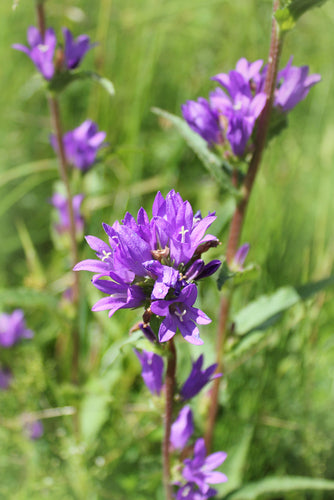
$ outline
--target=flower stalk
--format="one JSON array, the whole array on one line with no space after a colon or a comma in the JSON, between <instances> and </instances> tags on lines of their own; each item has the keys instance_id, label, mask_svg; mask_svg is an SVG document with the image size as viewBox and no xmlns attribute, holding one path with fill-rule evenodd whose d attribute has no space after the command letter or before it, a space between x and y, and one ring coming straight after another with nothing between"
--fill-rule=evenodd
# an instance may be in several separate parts
<instances>
[{"instance_id":1,"label":"flower stalk","mask_svg":"<svg viewBox=\"0 0 334 500\"><path fill-rule=\"evenodd\" d=\"M57 153L60 177L65 187L68 208L69 220L69 233L71 249L71 260L72 267L78 262L78 248L76 238L76 230L74 213L73 208L72 195L68 173L68 167L63 142L62 126L58 98L51 93L48 98L52 127L54 131L57 147ZM79 360L80 340L78 329L74 327L73 336L72 359L72 379L76 384L78 380ZM43 37L45 33L45 14L43 2L37 2L36 7L37 20L39 31ZM77 273L73 272L72 299L73 303L77 305L79 298L79 277Z\"/></svg>"},{"instance_id":2,"label":"flower stalk","mask_svg":"<svg viewBox=\"0 0 334 500\"><path fill-rule=\"evenodd\" d=\"M164 437L162 445L163 473L163 481L166 500L173 500L173 493L170 474L170 439L172 420L175 381L176 367L176 350L173 339L168 342L169 352L165 383L165 406L164 429Z\"/></svg>"},{"instance_id":3,"label":"flower stalk","mask_svg":"<svg viewBox=\"0 0 334 500\"><path fill-rule=\"evenodd\" d=\"M273 15L271 36L270 50L268 60L268 66L264 89L266 96L266 103L262 112L259 118L255 141L255 148L247 172L240 190L242 195L237 205L231 222L230 227L227 245L226 257L229 264L232 262L240 243L241 233L250 197L254 183L261 161L266 142L269 126L271 110L273 105L277 74L282 45L282 40L277 23ZM216 350L217 372L223 371L223 361L225 344L227 336L227 325L231 301L231 294L223 295L221 299L219 321L217 333ZM210 404L205 437L206 448L209 453L212 445L214 428L217 416L218 406L218 398L220 383L220 378L217 378L214 382L211 394ZM275 13L279 6L279 0L274 0L273 5L273 14Z\"/></svg>"}]
</instances>

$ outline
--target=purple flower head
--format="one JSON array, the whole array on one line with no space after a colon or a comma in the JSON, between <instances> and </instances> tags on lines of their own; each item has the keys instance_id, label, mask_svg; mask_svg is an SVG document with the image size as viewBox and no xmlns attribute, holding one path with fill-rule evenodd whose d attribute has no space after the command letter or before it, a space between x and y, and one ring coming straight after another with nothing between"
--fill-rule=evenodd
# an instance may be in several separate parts
<instances>
[{"instance_id":1,"label":"purple flower head","mask_svg":"<svg viewBox=\"0 0 334 500\"><path fill-rule=\"evenodd\" d=\"M213 375L217 367L217 364L210 365L206 370L202 370L203 360L203 355L200 355L198 359L193 364L191 372L189 376L185 382L180 392L183 399L185 400L190 399L198 394L204 386L212 380L221 376L223 374L219 374Z\"/></svg>"},{"instance_id":2,"label":"purple flower head","mask_svg":"<svg viewBox=\"0 0 334 500\"><path fill-rule=\"evenodd\" d=\"M61 234L68 232L70 228L70 219L68 211L68 203L66 197L59 193L55 193L51 199L51 204L58 210L59 223L55 224L55 228L58 233ZM83 230L84 224L84 220L80 213L80 209L84 196L85 195L79 194L73 197L72 201L75 223L76 232L80 234Z\"/></svg>"},{"instance_id":3,"label":"purple flower head","mask_svg":"<svg viewBox=\"0 0 334 500\"><path fill-rule=\"evenodd\" d=\"M187 122L191 129L197 133L211 145L215 144L219 144L223 142L223 137L219 125L218 116L216 112L211 109L209 102L205 99L200 97L197 101L198 102L189 100L181 106L182 113L184 118Z\"/></svg>"},{"instance_id":4,"label":"purple flower head","mask_svg":"<svg viewBox=\"0 0 334 500\"><path fill-rule=\"evenodd\" d=\"M186 459L184 462L184 468L182 473L183 477L187 482L192 483L198 487L199 491L203 494L207 494L210 489L209 485L222 483L227 481L226 475L220 472L214 471L214 469L220 466L225 461L227 454L224 452L217 452L210 455L206 456L206 450L204 440L201 438L196 441L194 448L194 459Z\"/></svg>"},{"instance_id":5,"label":"purple flower head","mask_svg":"<svg viewBox=\"0 0 334 500\"><path fill-rule=\"evenodd\" d=\"M96 124L90 120L86 120L77 128L64 134L63 141L67 161L77 168L83 171L86 171L95 163L98 150L105 145L104 141L106 137L106 133L98 130L97 124ZM50 141L52 146L56 153L58 152L58 148L55 136L52 135Z\"/></svg>"},{"instance_id":6,"label":"purple flower head","mask_svg":"<svg viewBox=\"0 0 334 500\"><path fill-rule=\"evenodd\" d=\"M248 254L250 247L251 246L247 243L241 246L237 251L233 259L231 266L230 266L232 270L241 271L243 270L243 265L246 258Z\"/></svg>"},{"instance_id":7,"label":"purple flower head","mask_svg":"<svg viewBox=\"0 0 334 500\"><path fill-rule=\"evenodd\" d=\"M30 48L20 44L14 44L12 47L17 50L24 52L29 57L46 80L51 80L55 72L53 61L55 50L57 43L56 36L52 28L48 28L45 32L44 39L36 27L30 26L27 31L27 38Z\"/></svg>"},{"instance_id":8,"label":"purple flower head","mask_svg":"<svg viewBox=\"0 0 334 500\"><path fill-rule=\"evenodd\" d=\"M280 108L284 112L288 112L306 97L311 87L313 86L321 80L321 76L318 74L313 74L309 75L309 66L304 66L300 67L292 66L292 61L293 57L291 57L287 64L287 66L278 73L277 82L277 88L275 96L275 106Z\"/></svg>"},{"instance_id":9,"label":"purple flower head","mask_svg":"<svg viewBox=\"0 0 334 500\"><path fill-rule=\"evenodd\" d=\"M142 376L145 384L152 394L159 395L161 391L162 387L162 382L163 370L164 366L163 363L163 359L158 355L154 353L143 350L141 353L134 348L134 351L140 362L142 366Z\"/></svg>"},{"instance_id":10,"label":"purple flower head","mask_svg":"<svg viewBox=\"0 0 334 500\"><path fill-rule=\"evenodd\" d=\"M173 448L181 451L185 446L194 431L194 426L192 410L189 406L186 406L181 409L177 418L171 427L170 442Z\"/></svg>"},{"instance_id":11,"label":"purple flower head","mask_svg":"<svg viewBox=\"0 0 334 500\"><path fill-rule=\"evenodd\" d=\"M64 50L65 60L65 64L67 69L73 69L77 67L86 53L97 44L90 44L90 37L87 35L81 35L74 39L72 33L66 28L62 28L65 44Z\"/></svg>"},{"instance_id":12,"label":"purple flower head","mask_svg":"<svg viewBox=\"0 0 334 500\"><path fill-rule=\"evenodd\" d=\"M98 260L88 259L78 263L73 270L86 270L94 273L92 281L93 285L108 296L101 299L94 305L93 310L109 310L109 317L118 309L127 308L145 307L147 317L142 318L147 329L152 313L164 318L159 330L159 341L164 342L170 339L178 328L185 339L192 343L199 344L203 342L199 337L197 324L206 324L211 321L203 312L193 307L197 294L196 286L192 281L212 274L220 265L220 261L212 261L206 265L199 257L212 246L216 246L219 242L215 236L205 233L216 217L214 213L210 213L205 217L194 215L190 203L182 199L179 193L171 190L164 199L159 191L154 200L151 220L143 208L139 209L136 220L131 214L127 213L121 222L115 221L113 225L102 224L108 239L107 243L94 236L86 236L87 243L96 253Z\"/></svg>"},{"instance_id":13,"label":"purple flower head","mask_svg":"<svg viewBox=\"0 0 334 500\"><path fill-rule=\"evenodd\" d=\"M44 433L44 427L41 421L40 420L36 420L34 421L30 421L25 423L24 427L27 435L30 440L38 440Z\"/></svg>"},{"instance_id":14,"label":"purple flower head","mask_svg":"<svg viewBox=\"0 0 334 500\"><path fill-rule=\"evenodd\" d=\"M176 333L178 328L182 335L189 343L197 345L203 344L203 340L199 337L199 330L196 323L201 324L207 324L212 321L204 312L191 306L195 303L197 296L197 289L195 284L190 284L181 290L177 298L170 300L161 300L153 301L151 305L151 311L158 316L165 317L160 326L159 331L159 342L165 342L171 339Z\"/></svg>"},{"instance_id":15,"label":"purple flower head","mask_svg":"<svg viewBox=\"0 0 334 500\"><path fill-rule=\"evenodd\" d=\"M29 339L33 337L33 332L26 327L23 310L17 309L12 312L14 313L8 314L4 313L0 315L0 346L7 348L11 347L21 339L24 338Z\"/></svg>"},{"instance_id":16,"label":"purple flower head","mask_svg":"<svg viewBox=\"0 0 334 500\"><path fill-rule=\"evenodd\" d=\"M0 389L2 390L6 390L10 385L13 378L13 377L12 373L9 368L4 368L0 369Z\"/></svg>"}]
</instances>

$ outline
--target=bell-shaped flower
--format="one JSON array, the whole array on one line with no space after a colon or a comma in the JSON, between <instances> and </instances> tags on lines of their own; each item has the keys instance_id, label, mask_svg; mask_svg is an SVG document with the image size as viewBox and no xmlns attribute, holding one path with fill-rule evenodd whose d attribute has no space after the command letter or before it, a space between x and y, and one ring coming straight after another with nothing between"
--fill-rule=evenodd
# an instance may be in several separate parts
<instances>
[{"instance_id":1,"label":"bell-shaped flower","mask_svg":"<svg viewBox=\"0 0 334 500\"><path fill-rule=\"evenodd\" d=\"M97 44L90 44L90 36L83 34L74 39L71 31L66 28L62 29L65 43L64 48L65 65L67 69L73 69L77 67L80 63L85 54L92 48Z\"/></svg>"},{"instance_id":2,"label":"bell-shaped flower","mask_svg":"<svg viewBox=\"0 0 334 500\"><path fill-rule=\"evenodd\" d=\"M12 47L17 50L24 52L32 61L38 70L46 80L52 79L55 70L53 61L57 42L56 36L54 31L52 28L48 28L45 32L44 37L36 27L30 26L27 31L27 38L30 48L27 47L21 44L14 44Z\"/></svg>"},{"instance_id":3,"label":"bell-shaped flower","mask_svg":"<svg viewBox=\"0 0 334 500\"><path fill-rule=\"evenodd\" d=\"M183 385L180 392L181 395L184 400L187 400L192 398L198 394L204 386L212 380L221 376L223 374L219 374L213 375L217 367L217 364L210 365L209 367L202 371L203 362L204 358L202 353L197 360L193 363L191 372L189 376Z\"/></svg>"},{"instance_id":4,"label":"bell-shaped flower","mask_svg":"<svg viewBox=\"0 0 334 500\"><path fill-rule=\"evenodd\" d=\"M25 322L24 314L21 309L16 309L10 314L4 313L0 315L0 346L7 348L11 347L21 339L28 339L32 338L34 334L31 329L27 329Z\"/></svg>"},{"instance_id":5,"label":"bell-shaped flower","mask_svg":"<svg viewBox=\"0 0 334 500\"><path fill-rule=\"evenodd\" d=\"M70 231L70 217L68 207L68 203L66 197L59 193L55 193L51 199L51 204L56 208L58 213L59 223L55 223L55 228L58 233L62 234ZM83 194L78 194L73 197L72 202L74 216L74 220L76 233L80 234L83 230L84 224L84 220L80 212L81 206L84 196Z\"/></svg>"},{"instance_id":6,"label":"bell-shaped flower","mask_svg":"<svg viewBox=\"0 0 334 500\"><path fill-rule=\"evenodd\" d=\"M194 431L194 426L192 410L189 406L184 406L179 413L177 418L171 427L170 442L173 448L181 451L186 445L189 439Z\"/></svg>"},{"instance_id":7,"label":"bell-shaped flower","mask_svg":"<svg viewBox=\"0 0 334 500\"><path fill-rule=\"evenodd\" d=\"M223 137L219 125L218 116L216 112L210 108L210 103L205 99L200 97L197 101L198 102L189 100L181 106L182 113L184 118L187 122L191 129L201 136L201 137L211 145L223 143Z\"/></svg>"},{"instance_id":8,"label":"bell-shaped flower","mask_svg":"<svg viewBox=\"0 0 334 500\"><path fill-rule=\"evenodd\" d=\"M160 395L163 383L162 381L164 364L163 365L163 360L160 356L155 353L144 350L140 352L134 348L134 351L140 362L142 367L142 377L147 387L153 395Z\"/></svg>"}]
</instances>

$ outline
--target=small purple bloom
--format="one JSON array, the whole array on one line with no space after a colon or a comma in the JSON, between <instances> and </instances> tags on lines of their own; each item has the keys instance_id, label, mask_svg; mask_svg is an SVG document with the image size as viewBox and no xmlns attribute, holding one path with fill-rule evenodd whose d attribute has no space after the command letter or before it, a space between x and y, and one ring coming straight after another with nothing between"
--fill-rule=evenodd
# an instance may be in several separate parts
<instances>
[{"instance_id":1,"label":"small purple bloom","mask_svg":"<svg viewBox=\"0 0 334 500\"><path fill-rule=\"evenodd\" d=\"M204 386L212 380L221 376L223 374L219 374L213 375L217 367L217 364L210 365L206 370L202 370L203 360L203 355L200 355L198 359L193 364L191 372L189 376L185 382L180 392L184 400L190 399L197 395L201 390Z\"/></svg>"},{"instance_id":2,"label":"small purple bloom","mask_svg":"<svg viewBox=\"0 0 334 500\"><path fill-rule=\"evenodd\" d=\"M36 420L34 421L25 423L25 429L28 436L30 440L37 440L43 435L44 431L44 427L41 421L40 420Z\"/></svg>"},{"instance_id":3,"label":"small purple bloom","mask_svg":"<svg viewBox=\"0 0 334 500\"><path fill-rule=\"evenodd\" d=\"M12 312L14 313L8 314L4 313L0 315L0 346L7 348L11 347L21 339L24 338L29 339L33 337L33 332L26 327L23 311L21 309L17 309Z\"/></svg>"},{"instance_id":4,"label":"small purple bloom","mask_svg":"<svg viewBox=\"0 0 334 500\"><path fill-rule=\"evenodd\" d=\"M32 60L39 72L43 75L46 80L52 79L55 70L53 61L55 50L57 43L56 36L52 28L48 28L45 32L44 39L38 29L34 26L30 26L27 31L27 38L30 48L20 44L14 44L12 47L17 50L24 52Z\"/></svg>"},{"instance_id":5,"label":"small purple bloom","mask_svg":"<svg viewBox=\"0 0 334 500\"><path fill-rule=\"evenodd\" d=\"M171 427L170 442L174 449L182 450L193 433L194 431L194 426L192 410L189 406L186 406L181 409L177 418Z\"/></svg>"},{"instance_id":6,"label":"small purple bloom","mask_svg":"<svg viewBox=\"0 0 334 500\"><path fill-rule=\"evenodd\" d=\"M219 125L218 116L216 112L212 110L208 101L203 98L199 98L197 102L189 100L181 106L183 116L192 130L193 130L211 145L215 144L219 144L223 142L223 137Z\"/></svg>"},{"instance_id":7,"label":"small purple bloom","mask_svg":"<svg viewBox=\"0 0 334 500\"><path fill-rule=\"evenodd\" d=\"M215 495L217 494L217 490L211 488L210 487L206 493L202 493L197 487L195 483L188 482L190 483L187 483L178 490L176 494L176 500L207 500L211 498Z\"/></svg>"},{"instance_id":8,"label":"small purple bloom","mask_svg":"<svg viewBox=\"0 0 334 500\"><path fill-rule=\"evenodd\" d=\"M278 73L277 82L278 87L275 96L275 106L280 108L284 112L288 112L306 97L311 87L313 86L321 80L321 76L318 74L314 74L308 75L309 67L305 66L300 67L292 66L292 61L293 57L291 57L287 64L287 66Z\"/></svg>"},{"instance_id":9,"label":"small purple bloom","mask_svg":"<svg viewBox=\"0 0 334 500\"><path fill-rule=\"evenodd\" d=\"M65 42L64 52L65 58L65 64L67 69L73 69L77 67L86 53L97 44L90 44L90 37L87 35L81 35L74 39L72 33L67 28L63 28L63 34Z\"/></svg>"},{"instance_id":10,"label":"small purple bloom","mask_svg":"<svg viewBox=\"0 0 334 500\"><path fill-rule=\"evenodd\" d=\"M155 343L157 340L156 336L153 331L149 324L139 323L139 325L138 325L140 329L143 333L145 335L146 339L153 343Z\"/></svg>"},{"instance_id":11,"label":"small purple bloom","mask_svg":"<svg viewBox=\"0 0 334 500\"><path fill-rule=\"evenodd\" d=\"M251 246L247 243L241 246L237 251L233 259L231 266L230 266L232 270L241 271L243 270L243 265L246 258L248 254L250 247Z\"/></svg>"},{"instance_id":12,"label":"small purple bloom","mask_svg":"<svg viewBox=\"0 0 334 500\"><path fill-rule=\"evenodd\" d=\"M77 168L83 171L86 171L95 163L98 150L105 145L104 141L106 137L106 133L98 130L97 124L90 120L86 120L77 128L64 134L63 139L65 154L67 161ZM51 135L51 145L57 154L58 149L55 136Z\"/></svg>"},{"instance_id":13,"label":"small purple bloom","mask_svg":"<svg viewBox=\"0 0 334 500\"><path fill-rule=\"evenodd\" d=\"M225 460L228 455L224 452L217 452L210 455L206 456L206 451L204 439L201 438L196 441L194 448L194 459L186 459L184 462L184 468L182 474L184 479L188 482L196 484L202 494L207 494L210 489L209 485L222 483L227 481L226 475L220 472L214 471L214 469L220 466Z\"/></svg>"},{"instance_id":14,"label":"small purple bloom","mask_svg":"<svg viewBox=\"0 0 334 500\"><path fill-rule=\"evenodd\" d=\"M51 199L51 204L58 210L59 223L55 224L55 228L58 233L61 234L68 232L70 228L70 219L68 211L68 203L66 197L59 193L55 193ZM80 212L80 208L84 197L81 193L73 197L72 201L75 223L76 232L80 234L83 230L84 224L84 220Z\"/></svg>"},{"instance_id":15,"label":"small purple bloom","mask_svg":"<svg viewBox=\"0 0 334 500\"><path fill-rule=\"evenodd\" d=\"M158 355L152 352L147 351L143 350L141 353L134 348L134 351L140 362L142 366L142 376L145 384L152 394L160 395L162 387L163 366L163 359Z\"/></svg>"},{"instance_id":16,"label":"small purple bloom","mask_svg":"<svg viewBox=\"0 0 334 500\"><path fill-rule=\"evenodd\" d=\"M181 290L177 298L170 300L161 300L153 301L151 305L151 310L158 316L165 317L160 326L159 331L159 342L165 342L171 339L176 333L177 329L179 329L183 337L190 343L197 345L203 344L203 340L199 337L199 330L196 324L207 324L212 321L204 312L191 306L195 303L197 296L197 288L195 284L190 284Z\"/></svg>"},{"instance_id":17,"label":"small purple bloom","mask_svg":"<svg viewBox=\"0 0 334 500\"><path fill-rule=\"evenodd\" d=\"M1 369L0 370L0 389L2 390L6 390L10 385L13 377L12 373L9 368L3 368Z\"/></svg>"}]
</instances>

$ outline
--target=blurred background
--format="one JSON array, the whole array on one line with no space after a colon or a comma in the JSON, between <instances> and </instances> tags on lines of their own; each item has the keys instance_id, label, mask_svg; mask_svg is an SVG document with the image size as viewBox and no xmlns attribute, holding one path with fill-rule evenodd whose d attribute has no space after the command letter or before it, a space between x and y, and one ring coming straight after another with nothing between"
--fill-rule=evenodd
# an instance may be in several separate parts
<instances>
[{"instance_id":1,"label":"blurred background","mask_svg":"<svg viewBox=\"0 0 334 500\"><path fill-rule=\"evenodd\" d=\"M92 314L90 308L100 295L91 287L88 272L81 275L84 299L80 302L81 383L77 388L69 383L70 347L68 320L74 312L60 299L67 285L69 266L66 249L52 231L53 211L49 201L58 178L57 165L49 143L50 123L46 98L31 61L23 54L10 49L13 43L26 43L26 27L36 24L33 2L20 0L14 11L10 0L0 3L1 50L0 195L1 278L0 307L5 313L21 306L35 338L5 354L15 376L10 390L0 392L0 498L28 499L162 499L160 459L161 428L158 402L154 407L140 377L140 368L130 346L119 347L138 318L138 311L120 311L110 320L104 312ZM149 211L157 189L165 195L172 187L204 214L215 209L218 216L212 231L223 243L216 255L224 251L232 204L170 124L150 112L155 105L180 116L180 105L189 99L205 96L216 87L209 77L234 68L238 58L266 59L269 46L272 1L186 0L76 0L46 1L47 25L53 27L61 40L61 26L67 26L75 36L85 33L100 44L86 55L83 66L111 79L117 92L113 98L94 82L80 81L70 86L60 98L64 129L70 130L89 117L107 132L108 146L97 165L83 178L85 233L103 237L101 223L123 218L125 210L135 214L142 205ZM219 490L221 499L229 490L267 476L294 475L334 479L333 419L334 401L334 321L333 292L330 288L291 308L273 327L236 350L232 341L227 356L214 449L229 453L224 470L231 480ZM233 305L232 317L251 300L287 285L297 286L332 276L334 248L333 220L334 206L334 87L332 58L334 11L331 2L304 15L285 41L281 66L294 54L294 65L309 65L311 73L321 73L322 80L289 116L289 126L266 150L250 203L242 239L252 245L248 259L260 268L255 279L238 288ZM200 286L200 306L214 321L202 330L206 364L213 362L219 293L213 276ZM30 441L19 426L21 414L68 406L81 409L77 417L57 416L43 420L44 434L38 441ZM269 498L295 500L331 499L333 493L313 492L276 493ZM185 379L191 368L190 358L199 355L189 344L180 343L180 381ZM203 424L205 400L197 399L199 430ZM81 247L82 258L92 258L92 253L83 240Z\"/></svg>"}]
</instances>

